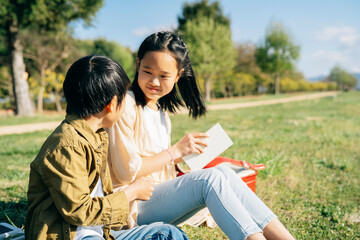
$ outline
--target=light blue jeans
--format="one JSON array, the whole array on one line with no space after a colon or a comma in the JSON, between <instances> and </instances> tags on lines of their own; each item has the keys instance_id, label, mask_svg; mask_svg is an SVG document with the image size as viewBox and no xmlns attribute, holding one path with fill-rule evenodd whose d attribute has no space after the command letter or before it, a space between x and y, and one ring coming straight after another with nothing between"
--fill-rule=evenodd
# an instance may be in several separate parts
<instances>
[{"instance_id":1,"label":"light blue jeans","mask_svg":"<svg viewBox=\"0 0 360 240\"><path fill-rule=\"evenodd\" d=\"M185 235L185 233L178 228L174 226L167 224L158 222L147 225L143 225L129 229L117 231L111 231L112 235L114 236L116 240L174 240L186 240L190 239ZM87 236L81 240L102 240L104 239L96 236Z\"/></svg>"},{"instance_id":2,"label":"light blue jeans","mask_svg":"<svg viewBox=\"0 0 360 240\"><path fill-rule=\"evenodd\" d=\"M207 207L218 225L227 236L231 239L245 239L252 234L260 232L268 223L276 217L274 213L260 200L233 170L225 166L219 166L213 168L198 170L184 175L157 185L156 185L150 200L139 202L138 224L141 225L159 221L172 224L179 224L192 216L202 208Z\"/></svg>"}]
</instances>

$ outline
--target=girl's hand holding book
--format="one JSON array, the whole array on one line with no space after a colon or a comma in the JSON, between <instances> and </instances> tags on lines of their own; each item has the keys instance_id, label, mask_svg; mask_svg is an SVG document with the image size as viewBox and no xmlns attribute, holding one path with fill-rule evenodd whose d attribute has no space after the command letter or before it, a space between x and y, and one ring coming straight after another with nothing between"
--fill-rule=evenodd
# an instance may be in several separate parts
<instances>
[{"instance_id":1,"label":"girl's hand holding book","mask_svg":"<svg viewBox=\"0 0 360 240\"><path fill-rule=\"evenodd\" d=\"M189 133L191 134L187 134L174 145L170 148L169 149L172 153L174 157L175 161L175 164L181 162L182 160L181 158L188 155L193 153L198 154L199 154L203 153L203 149L208 146L206 139L210 136L206 133Z\"/></svg>"}]
</instances>

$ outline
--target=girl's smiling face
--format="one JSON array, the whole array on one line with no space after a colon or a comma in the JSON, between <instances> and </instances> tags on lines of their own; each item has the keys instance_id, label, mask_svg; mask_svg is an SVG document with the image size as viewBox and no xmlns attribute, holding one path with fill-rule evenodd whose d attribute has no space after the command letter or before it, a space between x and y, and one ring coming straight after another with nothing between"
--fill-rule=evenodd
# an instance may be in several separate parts
<instances>
[{"instance_id":1,"label":"girl's smiling face","mask_svg":"<svg viewBox=\"0 0 360 240\"><path fill-rule=\"evenodd\" d=\"M137 59L138 69L138 84L145 96L146 102L149 107L155 110L158 110L157 101L162 97L170 93L173 88L175 84L179 79L183 71L178 69L177 62L169 52L165 51L148 51L141 60Z\"/></svg>"}]
</instances>

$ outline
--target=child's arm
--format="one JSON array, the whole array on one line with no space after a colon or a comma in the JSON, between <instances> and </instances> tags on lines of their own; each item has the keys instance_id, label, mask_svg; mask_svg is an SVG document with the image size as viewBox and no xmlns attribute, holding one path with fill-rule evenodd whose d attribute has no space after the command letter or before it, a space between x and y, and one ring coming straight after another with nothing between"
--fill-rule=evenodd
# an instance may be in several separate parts
<instances>
[{"instance_id":1,"label":"child's arm","mask_svg":"<svg viewBox=\"0 0 360 240\"><path fill-rule=\"evenodd\" d=\"M121 224L126 225L129 212L129 206L127 198L124 192L116 192L103 197L97 197L91 198L89 186L89 171L86 160L86 149L78 149L74 147L63 147L56 150L46 157L41 165L41 174L45 183L48 187L49 191L57 209L65 221L73 225L82 226L117 224ZM106 180L102 179L103 183Z\"/></svg>"},{"instance_id":2,"label":"child's arm","mask_svg":"<svg viewBox=\"0 0 360 240\"><path fill-rule=\"evenodd\" d=\"M141 200L145 201L150 199L151 196L154 189L154 182L152 178L148 178L144 177L138 179L131 184L125 189L124 190L125 195L127 196L128 201L137 200Z\"/></svg>"}]
</instances>

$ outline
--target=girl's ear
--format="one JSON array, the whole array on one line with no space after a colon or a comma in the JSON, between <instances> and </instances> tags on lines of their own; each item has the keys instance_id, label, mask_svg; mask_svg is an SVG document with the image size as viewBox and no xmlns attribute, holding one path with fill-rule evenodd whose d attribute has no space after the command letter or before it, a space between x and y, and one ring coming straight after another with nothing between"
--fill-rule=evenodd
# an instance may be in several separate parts
<instances>
[{"instance_id":1,"label":"girl's ear","mask_svg":"<svg viewBox=\"0 0 360 240\"><path fill-rule=\"evenodd\" d=\"M137 67L137 69L138 69L140 65L140 61L138 57L136 60L137 65L136 63Z\"/></svg>"},{"instance_id":2,"label":"girl's ear","mask_svg":"<svg viewBox=\"0 0 360 240\"><path fill-rule=\"evenodd\" d=\"M178 73L177 78L176 78L175 82L176 84L181 77L184 72L184 71L183 67Z\"/></svg>"}]
</instances>

